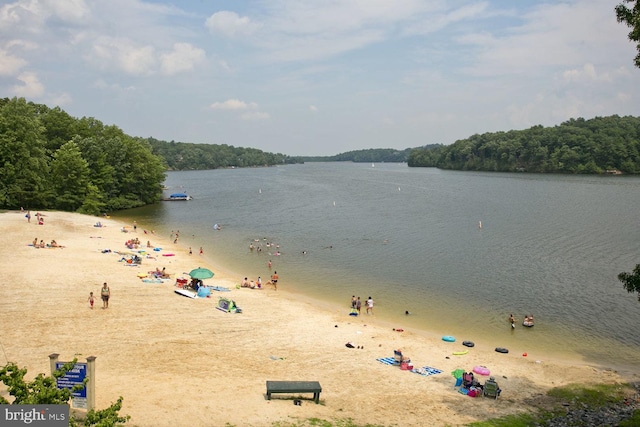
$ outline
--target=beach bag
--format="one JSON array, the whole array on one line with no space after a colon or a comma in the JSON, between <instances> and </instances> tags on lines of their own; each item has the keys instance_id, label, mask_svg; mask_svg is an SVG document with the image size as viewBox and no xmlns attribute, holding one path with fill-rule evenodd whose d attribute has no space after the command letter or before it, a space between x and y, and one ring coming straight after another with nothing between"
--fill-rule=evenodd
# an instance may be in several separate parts
<instances>
[{"instance_id":1,"label":"beach bag","mask_svg":"<svg viewBox=\"0 0 640 427\"><path fill-rule=\"evenodd\" d=\"M409 363L405 362L401 362L400 367L401 370L411 370L413 369L413 365Z\"/></svg>"}]
</instances>

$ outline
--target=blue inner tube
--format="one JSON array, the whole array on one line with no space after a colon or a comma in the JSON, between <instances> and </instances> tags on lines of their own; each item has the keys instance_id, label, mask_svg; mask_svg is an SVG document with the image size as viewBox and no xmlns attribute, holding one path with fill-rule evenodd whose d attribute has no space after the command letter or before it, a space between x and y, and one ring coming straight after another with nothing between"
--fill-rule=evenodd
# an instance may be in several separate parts
<instances>
[{"instance_id":1,"label":"blue inner tube","mask_svg":"<svg viewBox=\"0 0 640 427\"><path fill-rule=\"evenodd\" d=\"M471 341L463 341L463 343L462 344L467 347L474 347L475 344Z\"/></svg>"},{"instance_id":2,"label":"blue inner tube","mask_svg":"<svg viewBox=\"0 0 640 427\"><path fill-rule=\"evenodd\" d=\"M455 342L455 337L451 336L443 336L442 339L443 341L450 342Z\"/></svg>"},{"instance_id":3,"label":"blue inner tube","mask_svg":"<svg viewBox=\"0 0 640 427\"><path fill-rule=\"evenodd\" d=\"M494 349L496 350L494 351L501 353L505 353L505 354L509 352L509 350L505 348L500 347L498 347Z\"/></svg>"}]
</instances>

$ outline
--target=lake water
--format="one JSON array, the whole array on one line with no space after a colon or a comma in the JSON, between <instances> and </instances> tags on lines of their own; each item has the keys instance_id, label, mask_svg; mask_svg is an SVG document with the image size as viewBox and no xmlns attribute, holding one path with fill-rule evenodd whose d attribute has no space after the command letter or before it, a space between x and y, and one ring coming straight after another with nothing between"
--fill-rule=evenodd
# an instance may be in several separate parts
<instances>
[{"instance_id":1,"label":"lake water","mask_svg":"<svg viewBox=\"0 0 640 427\"><path fill-rule=\"evenodd\" d=\"M618 272L631 271L640 260L640 177L515 174L447 171L430 168L409 168L404 164L309 163L277 167L167 173L167 193L185 191L195 199L188 202L165 202L116 214L121 219L136 220L141 228L153 229L169 238L170 230L180 230L180 243L197 251L202 245L206 256L241 276L269 278L268 260L280 276L280 287L344 307L346 317L352 294L375 299L375 317L403 327L426 330L517 352L578 356L586 361L623 370L640 368L640 304L635 295L626 292L617 278ZM510 329L506 319L511 312L520 320L527 312L535 315L536 327ZM248 250L251 242L262 245L262 252ZM275 255L276 248L265 243L278 244L281 255Z\"/></svg>"}]
</instances>

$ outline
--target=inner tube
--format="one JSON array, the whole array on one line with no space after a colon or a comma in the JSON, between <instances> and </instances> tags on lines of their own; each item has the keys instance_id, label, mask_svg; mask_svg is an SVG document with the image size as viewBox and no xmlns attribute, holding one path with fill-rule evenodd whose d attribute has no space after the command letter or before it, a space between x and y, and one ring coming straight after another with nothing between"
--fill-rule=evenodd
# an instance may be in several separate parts
<instances>
[{"instance_id":1,"label":"inner tube","mask_svg":"<svg viewBox=\"0 0 640 427\"><path fill-rule=\"evenodd\" d=\"M474 342L470 341L463 341L463 343L462 344L467 347L474 347Z\"/></svg>"},{"instance_id":2,"label":"inner tube","mask_svg":"<svg viewBox=\"0 0 640 427\"><path fill-rule=\"evenodd\" d=\"M509 350L505 348L500 347L498 347L494 349L496 350L494 351L501 353L505 353L505 354L509 352Z\"/></svg>"},{"instance_id":3,"label":"inner tube","mask_svg":"<svg viewBox=\"0 0 640 427\"><path fill-rule=\"evenodd\" d=\"M451 353L454 355L464 355L468 353L470 351L468 350L463 350L465 351L459 351Z\"/></svg>"},{"instance_id":4,"label":"inner tube","mask_svg":"<svg viewBox=\"0 0 640 427\"><path fill-rule=\"evenodd\" d=\"M451 336L443 336L442 339L443 341L450 342L455 342L455 337Z\"/></svg>"},{"instance_id":5,"label":"inner tube","mask_svg":"<svg viewBox=\"0 0 640 427\"><path fill-rule=\"evenodd\" d=\"M487 367L483 366L476 366L473 368L473 372L478 374L481 375L488 376L490 375L490 371Z\"/></svg>"},{"instance_id":6,"label":"inner tube","mask_svg":"<svg viewBox=\"0 0 640 427\"><path fill-rule=\"evenodd\" d=\"M528 322L524 323L526 322L523 322L523 326L528 327L532 327L535 325L532 323Z\"/></svg>"}]
</instances>

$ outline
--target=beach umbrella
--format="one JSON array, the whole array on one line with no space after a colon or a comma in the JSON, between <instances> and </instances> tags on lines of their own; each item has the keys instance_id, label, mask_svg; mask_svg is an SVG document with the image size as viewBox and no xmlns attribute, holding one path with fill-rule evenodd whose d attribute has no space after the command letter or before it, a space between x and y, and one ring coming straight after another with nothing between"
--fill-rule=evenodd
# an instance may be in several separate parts
<instances>
[{"instance_id":1,"label":"beach umbrella","mask_svg":"<svg viewBox=\"0 0 640 427\"><path fill-rule=\"evenodd\" d=\"M214 274L210 269L204 268L199 267L195 269L194 269L189 272L189 276L192 278L196 279L200 279L200 280L212 278Z\"/></svg>"}]
</instances>

